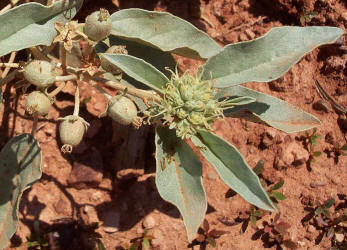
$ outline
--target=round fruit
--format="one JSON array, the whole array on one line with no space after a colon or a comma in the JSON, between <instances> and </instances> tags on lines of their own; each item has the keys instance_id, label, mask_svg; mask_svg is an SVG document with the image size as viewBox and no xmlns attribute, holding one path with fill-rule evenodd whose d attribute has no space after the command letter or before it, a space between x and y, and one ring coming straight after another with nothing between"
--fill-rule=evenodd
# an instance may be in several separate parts
<instances>
[{"instance_id":1,"label":"round fruit","mask_svg":"<svg viewBox=\"0 0 347 250\"><path fill-rule=\"evenodd\" d=\"M60 138L61 140L64 145L77 146L82 140L84 134L86 130L86 126L84 121L81 117L71 115L64 118L63 119L63 123L62 121L59 128Z\"/></svg>"},{"instance_id":2,"label":"round fruit","mask_svg":"<svg viewBox=\"0 0 347 250\"><path fill-rule=\"evenodd\" d=\"M100 9L100 11L98 11L94 12L88 16L87 17L85 23L84 29L84 33L88 36L88 38L94 41L99 41L104 39L110 35L112 27L112 23L109 17L110 17L109 12L105 9Z\"/></svg>"},{"instance_id":3,"label":"round fruit","mask_svg":"<svg viewBox=\"0 0 347 250\"><path fill-rule=\"evenodd\" d=\"M54 66L50 63L46 61L40 60L34 60L25 65L24 68L24 77L27 81L36 86L39 88L46 88L52 85L55 81L55 79L56 75Z\"/></svg>"},{"instance_id":4,"label":"round fruit","mask_svg":"<svg viewBox=\"0 0 347 250\"><path fill-rule=\"evenodd\" d=\"M121 69L116 66L112 64L107 60L103 57L101 56L100 62L101 60L101 66L104 70L113 74L118 75L122 72ZM125 46L114 45L107 49L105 53L120 54L128 54L128 52L125 48Z\"/></svg>"},{"instance_id":5,"label":"round fruit","mask_svg":"<svg viewBox=\"0 0 347 250\"><path fill-rule=\"evenodd\" d=\"M43 116L47 115L52 104L51 99L43 93L39 91L34 91L27 96L25 108L27 113L32 114L36 113Z\"/></svg>"},{"instance_id":6,"label":"round fruit","mask_svg":"<svg viewBox=\"0 0 347 250\"><path fill-rule=\"evenodd\" d=\"M128 125L132 123L135 119L137 116L137 109L133 101L128 98L124 96L119 97L119 96L113 98L108 109L108 114L112 119L120 124L124 125Z\"/></svg>"}]
</instances>

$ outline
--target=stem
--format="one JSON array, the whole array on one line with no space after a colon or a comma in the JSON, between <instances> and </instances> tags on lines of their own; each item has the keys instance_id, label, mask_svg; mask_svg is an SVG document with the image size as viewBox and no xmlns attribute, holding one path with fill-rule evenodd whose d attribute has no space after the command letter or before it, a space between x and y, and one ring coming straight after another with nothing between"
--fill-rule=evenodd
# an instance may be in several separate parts
<instances>
[{"instance_id":1,"label":"stem","mask_svg":"<svg viewBox=\"0 0 347 250\"><path fill-rule=\"evenodd\" d=\"M56 76L55 81L65 81L76 80L78 79L77 75L73 75L72 73L72 75Z\"/></svg>"},{"instance_id":2,"label":"stem","mask_svg":"<svg viewBox=\"0 0 347 250\"><path fill-rule=\"evenodd\" d=\"M60 51L61 49L60 57L61 65L63 72L63 74L67 74L67 65L66 50L62 43L60 43Z\"/></svg>"},{"instance_id":3,"label":"stem","mask_svg":"<svg viewBox=\"0 0 347 250\"><path fill-rule=\"evenodd\" d=\"M19 68L20 67L18 63L0 63L0 67L16 68Z\"/></svg>"},{"instance_id":4,"label":"stem","mask_svg":"<svg viewBox=\"0 0 347 250\"><path fill-rule=\"evenodd\" d=\"M76 116L78 116L79 112L80 103L79 96L79 88L77 82L75 82L76 87L75 96L75 103L73 115Z\"/></svg>"},{"instance_id":5,"label":"stem","mask_svg":"<svg viewBox=\"0 0 347 250\"><path fill-rule=\"evenodd\" d=\"M63 81L57 88L48 94L49 97L53 97L57 95L66 85L66 82Z\"/></svg>"},{"instance_id":6,"label":"stem","mask_svg":"<svg viewBox=\"0 0 347 250\"><path fill-rule=\"evenodd\" d=\"M0 87L1 87L6 84L10 82L15 79L16 75L20 72L17 71L19 70L17 69L13 71L5 77L0 80Z\"/></svg>"},{"instance_id":7,"label":"stem","mask_svg":"<svg viewBox=\"0 0 347 250\"><path fill-rule=\"evenodd\" d=\"M10 56L9 61L8 63L11 64L14 62L17 52L12 52ZM3 72L1 77L4 78L6 77L10 70L10 67L8 66L6 66L5 70ZM18 64L18 66L17 69L19 66Z\"/></svg>"},{"instance_id":8,"label":"stem","mask_svg":"<svg viewBox=\"0 0 347 250\"><path fill-rule=\"evenodd\" d=\"M37 127L38 121L38 114L35 112L34 111L33 116L34 119L32 128L31 135L34 137Z\"/></svg>"},{"instance_id":9,"label":"stem","mask_svg":"<svg viewBox=\"0 0 347 250\"><path fill-rule=\"evenodd\" d=\"M127 94L138 97L142 99L148 100L152 100L159 103L162 101L162 98L158 95L155 93L151 91L148 91L126 86L118 82L107 80L103 78L97 77L94 79L97 81L103 82L106 85L115 89L123 91L127 90ZM90 82L95 82L94 80L90 79Z\"/></svg>"},{"instance_id":10,"label":"stem","mask_svg":"<svg viewBox=\"0 0 347 250\"><path fill-rule=\"evenodd\" d=\"M50 61L50 59L44 54L42 52L39 48L35 47L31 47L29 48L30 50L33 54L36 59L38 59L46 61Z\"/></svg>"},{"instance_id":11,"label":"stem","mask_svg":"<svg viewBox=\"0 0 347 250\"><path fill-rule=\"evenodd\" d=\"M6 5L3 9L0 10L0 14L2 14L6 11L10 9L16 5L19 1L20 0L12 0L10 4Z\"/></svg>"}]
</instances>

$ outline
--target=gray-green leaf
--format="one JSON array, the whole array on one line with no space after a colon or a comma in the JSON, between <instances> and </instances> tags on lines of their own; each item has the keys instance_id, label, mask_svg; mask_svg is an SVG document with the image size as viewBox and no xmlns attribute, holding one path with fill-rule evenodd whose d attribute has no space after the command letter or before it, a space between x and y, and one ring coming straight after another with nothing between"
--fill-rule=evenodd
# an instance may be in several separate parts
<instances>
[{"instance_id":1,"label":"gray-green leaf","mask_svg":"<svg viewBox=\"0 0 347 250\"><path fill-rule=\"evenodd\" d=\"M136 80L161 93L164 91L162 89L169 80L166 76L153 66L141 59L137 58L133 56L121 54L113 54L103 53L102 56L111 63L119 68L123 71L128 75Z\"/></svg>"},{"instance_id":2,"label":"gray-green leaf","mask_svg":"<svg viewBox=\"0 0 347 250\"><path fill-rule=\"evenodd\" d=\"M63 1L59 1L48 7L38 3L32 2L15 7L0 15L0 57L13 51L17 51L22 49L39 45L50 45L57 33L53 23L58 22L65 23L75 16L76 12L82 7L83 0L67 0Z\"/></svg>"},{"instance_id":3,"label":"gray-green leaf","mask_svg":"<svg viewBox=\"0 0 347 250\"><path fill-rule=\"evenodd\" d=\"M199 131L198 134L200 139L196 136L192 136L192 142L199 150L202 155L213 165L223 181L232 189L239 194L250 203L262 209L272 211L277 210L261 184L258 177L248 165L237 149L232 145L223 139L216 135L207 131Z\"/></svg>"},{"instance_id":4,"label":"gray-green leaf","mask_svg":"<svg viewBox=\"0 0 347 250\"><path fill-rule=\"evenodd\" d=\"M112 34L126 39L157 48L163 51L171 52L180 55L197 59L206 59L216 54L221 51L221 47L211 38L205 33L194 27L193 25L186 21L168 13L143 10L139 9L127 9L116 12L111 16L112 24Z\"/></svg>"},{"instance_id":5,"label":"gray-green leaf","mask_svg":"<svg viewBox=\"0 0 347 250\"><path fill-rule=\"evenodd\" d=\"M190 242L195 238L195 235L206 213L207 205L206 195L202 183L202 167L200 162L190 147L181 139L177 137L175 131L164 127L157 127L155 139L156 147L156 183L160 196L165 200L171 203L177 207L182 215L186 229L188 238Z\"/></svg>"},{"instance_id":6,"label":"gray-green leaf","mask_svg":"<svg viewBox=\"0 0 347 250\"><path fill-rule=\"evenodd\" d=\"M222 88L217 97L223 97L230 96L234 97L241 96L247 96L255 98L258 101L247 105L235 107L225 111L226 116L241 118L254 122L265 124L288 133L292 133L307 130L319 126L320 122L316 117L295 107L280 99L253 90L239 85L227 88Z\"/></svg>"},{"instance_id":7,"label":"gray-green leaf","mask_svg":"<svg viewBox=\"0 0 347 250\"><path fill-rule=\"evenodd\" d=\"M252 81L261 82L268 82L277 79L286 72L307 53L319 46L325 44L332 43L345 32L341 29L333 27L278 27L270 30L268 33L261 37L251 41L242 42L228 45L218 54L210 58L202 68L203 72L202 79L206 80L212 77L216 82L216 87L226 87Z\"/></svg>"},{"instance_id":8,"label":"gray-green leaf","mask_svg":"<svg viewBox=\"0 0 347 250\"><path fill-rule=\"evenodd\" d=\"M4 147L0 153L0 249L5 248L9 240L16 231L18 220L18 208L21 196L24 190L28 188L41 177L41 151L37 141L29 134L22 134L10 140Z\"/></svg>"}]
</instances>

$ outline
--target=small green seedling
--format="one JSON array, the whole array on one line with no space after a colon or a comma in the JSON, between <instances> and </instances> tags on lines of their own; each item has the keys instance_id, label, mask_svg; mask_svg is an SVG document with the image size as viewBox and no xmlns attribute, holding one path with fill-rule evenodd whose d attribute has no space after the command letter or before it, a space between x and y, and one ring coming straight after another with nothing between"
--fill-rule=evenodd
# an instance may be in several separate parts
<instances>
[{"instance_id":1,"label":"small green seedling","mask_svg":"<svg viewBox=\"0 0 347 250\"><path fill-rule=\"evenodd\" d=\"M263 214L263 212L255 207L251 205L250 210L246 212L246 215L244 216L240 216L240 220L241 218L243 220L242 225L240 230L242 234L243 233L246 232L247 228L248 228L249 222L251 223L252 227L256 228L256 224L257 220L261 218Z\"/></svg>"},{"instance_id":2,"label":"small green seedling","mask_svg":"<svg viewBox=\"0 0 347 250\"><path fill-rule=\"evenodd\" d=\"M131 241L131 244L122 244L121 247L122 249L127 250L149 250L150 248L150 243L154 238L153 236L149 234L147 229L145 229L143 233L137 235L139 236L137 237Z\"/></svg>"},{"instance_id":3,"label":"small green seedling","mask_svg":"<svg viewBox=\"0 0 347 250\"><path fill-rule=\"evenodd\" d=\"M261 237L266 247L271 247L276 246L281 249L285 247L289 249L297 249L298 245L290 239L290 235L288 231L288 230L291 226L290 224L284 221L280 220L280 214L278 213L271 221L270 223L264 222L264 228L260 230L253 235L253 239L256 239Z\"/></svg>"},{"instance_id":4,"label":"small green seedling","mask_svg":"<svg viewBox=\"0 0 347 250\"><path fill-rule=\"evenodd\" d=\"M61 152L72 153L74 147L81 142L89 124L80 115L80 84L102 94L108 102L108 107L100 116L106 115L118 123L136 128L151 124L155 130L156 186L161 197L176 206L182 215L189 242L194 239L207 211L207 199L202 180L203 166L197 154L205 158L216 170L226 184L255 207L272 212L276 210L276 205L236 147L215 133L213 123L225 117L238 118L271 126L284 132L291 133L308 130L320 125L320 121L315 117L279 99L241 85L250 82L268 82L280 78L301 58L318 46L334 43L345 31L334 27L277 27L262 36L250 41L221 46L209 36L188 22L168 13L135 9L124 9L111 14L103 8L88 16L82 24L72 19L83 5L83 0L58 0L47 6L32 1L0 13L0 57L11 54L9 63L0 63L0 67L14 69L0 80L0 106L3 99L1 89L19 79L19 84L35 88L35 96L40 96L40 102L28 94L27 109L33 120L32 133L13 138L2 150L0 156L0 179L6 180L1 197L3 201L0 211L0 248L4 248L16 229L18 220L17 211L21 193L41 178L41 154L40 147L34 137L40 116L49 116L50 109L58 107L51 102L60 102L62 98L55 98L65 87L68 80L74 85L74 112L63 118L60 124ZM198 72L179 71L173 54L204 62ZM22 51L25 62L15 62L16 51ZM283 198L273 188L269 194L277 201ZM146 248L149 244L148 236L141 244ZM109 87L115 90L111 94Z\"/></svg>"},{"instance_id":5,"label":"small green seedling","mask_svg":"<svg viewBox=\"0 0 347 250\"><path fill-rule=\"evenodd\" d=\"M341 156L347 156L347 144L344 144L342 147L339 142L337 142L333 145L332 149L327 149L326 151L328 155L328 157L333 157L336 164L338 163L340 155Z\"/></svg>"},{"instance_id":6,"label":"small green seedling","mask_svg":"<svg viewBox=\"0 0 347 250\"><path fill-rule=\"evenodd\" d=\"M30 235L27 239L26 246L31 250L40 250L49 249L49 244L47 239L45 238L40 230L38 221L34 221L34 233Z\"/></svg>"},{"instance_id":7,"label":"small green seedling","mask_svg":"<svg viewBox=\"0 0 347 250\"><path fill-rule=\"evenodd\" d=\"M207 220L205 219L202 225L201 231L200 231L196 240L202 247L207 247L205 246L209 245L214 248L218 245L216 243L216 239L217 239L223 235L230 233L227 231L214 229L210 230L210 226Z\"/></svg>"},{"instance_id":8,"label":"small green seedling","mask_svg":"<svg viewBox=\"0 0 347 250\"><path fill-rule=\"evenodd\" d=\"M300 17L300 22L302 26L304 26L311 21L312 18L318 15L318 12L314 11L312 12L304 12Z\"/></svg>"},{"instance_id":9,"label":"small green seedling","mask_svg":"<svg viewBox=\"0 0 347 250\"><path fill-rule=\"evenodd\" d=\"M315 151L315 147L317 144L317 140L322 136L317 134L317 130L315 127L312 132L313 133L309 133L307 130L304 135L299 138L303 141L304 146L309 153L309 166L317 160L315 158L320 156L323 153L319 151Z\"/></svg>"}]
</instances>

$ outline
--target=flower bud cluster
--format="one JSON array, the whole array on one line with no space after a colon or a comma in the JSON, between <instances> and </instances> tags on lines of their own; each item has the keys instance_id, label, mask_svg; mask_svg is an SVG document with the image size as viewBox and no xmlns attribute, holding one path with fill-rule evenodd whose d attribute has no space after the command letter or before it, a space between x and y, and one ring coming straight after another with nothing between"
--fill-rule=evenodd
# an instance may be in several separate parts
<instances>
[{"instance_id":1,"label":"flower bud cluster","mask_svg":"<svg viewBox=\"0 0 347 250\"><path fill-rule=\"evenodd\" d=\"M180 78L176 72L176 74L173 73L171 79L165 86L163 99L161 103L154 103L149 110L144 112L147 117L149 122L164 120L163 124L167 124L171 129L175 128L178 137L185 139L197 133L197 130L205 129L206 130L212 130L211 125L216 118L223 118L223 104L214 99L217 90L213 86L212 81L202 81L199 77L190 75L185 72Z\"/></svg>"}]
</instances>

